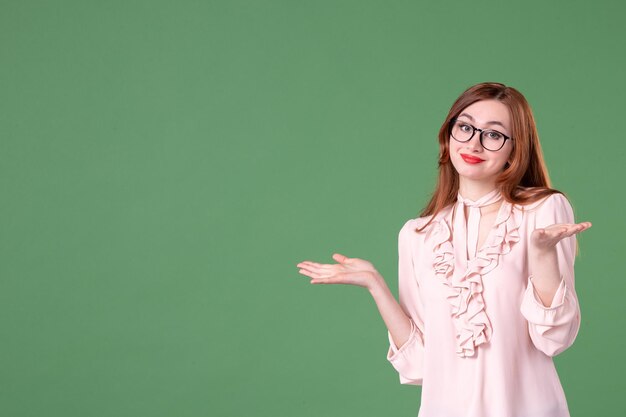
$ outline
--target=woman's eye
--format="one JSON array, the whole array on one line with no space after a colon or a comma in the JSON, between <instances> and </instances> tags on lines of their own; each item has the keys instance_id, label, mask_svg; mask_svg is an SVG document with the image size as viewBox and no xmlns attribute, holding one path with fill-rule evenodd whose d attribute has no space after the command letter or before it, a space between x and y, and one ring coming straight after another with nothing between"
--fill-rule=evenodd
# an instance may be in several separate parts
<instances>
[{"instance_id":1,"label":"woman's eye","mask_svg":"<svg viewBox=\"0 0 626 417\"><path fill-rule=\"evenodd\" d=\"M465 124L461 124L460 126L461 130L468 132L472 129L471 128L469 125Z\"/></svg>"},{"instance_id":2,"label":"woman's eye","mask_svg":"<svg viewBox=\"0 0 626 417\"><path fill-rule=\"evenodd\" d=\"M493 132L493 131L488 133L490 139L499 140L503 139L503 135L497 132Z\"/></svg>"}]
</instances>

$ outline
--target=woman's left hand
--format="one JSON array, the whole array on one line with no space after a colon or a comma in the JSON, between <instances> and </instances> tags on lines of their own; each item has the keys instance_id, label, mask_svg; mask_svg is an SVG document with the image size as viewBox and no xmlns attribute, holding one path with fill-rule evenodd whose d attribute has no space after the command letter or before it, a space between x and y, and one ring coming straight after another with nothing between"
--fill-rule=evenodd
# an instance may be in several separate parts
<instances>
[{"instance_id":1,"label":"woman's left hand","mask_svg":"<svg viewBox=\"0 0 626 417\"><path fill-rule=\"evenodd\" d=\"M593 225L589 222L580 222L582 223L568 224L554 224L544 228L535 229L531 235L531 246L536 250L540 252L551 250L561 240L565 238L581 232L591 227Z\"/></svg>"}]
</instances>

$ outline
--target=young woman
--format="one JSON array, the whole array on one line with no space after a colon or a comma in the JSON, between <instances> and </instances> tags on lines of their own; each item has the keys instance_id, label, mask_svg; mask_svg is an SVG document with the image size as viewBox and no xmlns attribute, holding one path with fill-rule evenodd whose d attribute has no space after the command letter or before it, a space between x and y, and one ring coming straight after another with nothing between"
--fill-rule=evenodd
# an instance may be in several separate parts
<instances>
[{"instance_id":1,"label":"young woman","mask_svg":"<svg viewBox=\"0 0 626 417\"><path fill-rule=\"evenodd\" d=\"M398 372L401 384L423 385L419 417L569 417L566 399L552 358L572 345L580 327L580 309L574 285L574 260L577 246L576 234L590 227L590 222L575 223L571 205L562 193L551 188L530 106L516 89L497 83L481 83L468 89L455 101L439 131L439 178L432 198L419 217L405 222L398 235L399 265L399 304L395 299L382 277L369 261L333 254L336 265L305 261L298 264L300 273L311 278L311 284L350 284L368 288L387 327L390 346L386 357Z\"/></svg>"}]
</instances>

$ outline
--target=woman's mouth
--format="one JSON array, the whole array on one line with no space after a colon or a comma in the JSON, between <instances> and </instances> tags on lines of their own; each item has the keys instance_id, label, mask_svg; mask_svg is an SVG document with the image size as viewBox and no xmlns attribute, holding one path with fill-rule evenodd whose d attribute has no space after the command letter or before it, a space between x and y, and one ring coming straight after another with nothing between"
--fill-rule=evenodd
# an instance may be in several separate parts
<instances>
[{"instance_id":1,"label":"woman's mouth","mask_svg":"<svg viewBox=\"0 0 626 417\"><path fill-rule=\"evenodd\" d=\"M477 164L485 161L484 160L476 157L475 157L465 154L461 154L461 156L465 162L472 164Z\"/></svg>"}]
</instances>

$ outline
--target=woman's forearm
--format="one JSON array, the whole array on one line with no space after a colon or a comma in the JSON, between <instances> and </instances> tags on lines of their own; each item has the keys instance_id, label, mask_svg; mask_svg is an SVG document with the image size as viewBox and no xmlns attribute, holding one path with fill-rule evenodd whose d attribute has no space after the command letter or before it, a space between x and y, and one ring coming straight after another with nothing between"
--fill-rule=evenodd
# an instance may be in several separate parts
<instances>
[{"instance_id":1,"label":"woman's forearm","mask_svg":"<svg viewBox=\"0 0 626 417\"><path fill-rule=\"evenodd\" d=\"M382 276L376 275L373 284L368 288L376 304L382 318L397 348L401 348L409 339L411 331L411 320L403 310L391 292Z\"/></svg>"},{"instance_id":2,"label":"woman's forearm","mask_svg":"<svg viewBox=\"0 0 626 417\"><path fill-rule=\"evenodd\" d=\"M544 306L550 306L561 281L561 277L558 264L557 251L555 246L550 249L541 251L529 249L529 267L533 285Z\"/></svg>"}]
</instances>

